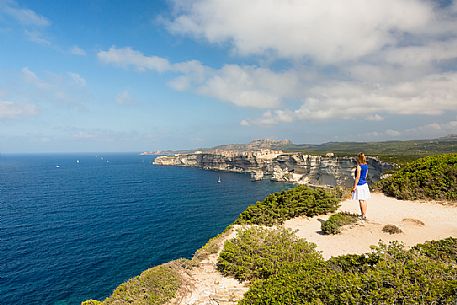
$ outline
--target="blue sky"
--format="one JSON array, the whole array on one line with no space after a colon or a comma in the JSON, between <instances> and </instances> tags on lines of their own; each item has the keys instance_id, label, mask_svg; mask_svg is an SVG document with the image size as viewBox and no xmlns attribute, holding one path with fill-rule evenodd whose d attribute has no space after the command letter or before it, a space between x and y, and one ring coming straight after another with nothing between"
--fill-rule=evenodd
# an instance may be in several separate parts
<instances>
[{"instance_id":1,"label":"blue sky","mask_svg":"<svg viewBox=\"0 0 457 305\"><path fill-rule=\"evenodd\" d=\"M124 1L105 0L69 1L37 1L0 0L0 153L19 152L106 152L196 148L229 143L245 143L258 138L289 139L296 143L321 143L331 141L369 141L432 138L457 132L457 3L453 1L386 0L380 1L350 0L344 1L290 0L218 1L214 0Z\"/></svg>"}]
</instances>

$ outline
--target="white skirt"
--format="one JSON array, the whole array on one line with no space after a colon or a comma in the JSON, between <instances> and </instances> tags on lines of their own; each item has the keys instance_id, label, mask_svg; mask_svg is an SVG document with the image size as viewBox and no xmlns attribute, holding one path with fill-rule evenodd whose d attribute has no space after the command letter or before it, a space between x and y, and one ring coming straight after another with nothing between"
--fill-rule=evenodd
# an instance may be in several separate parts
<instances>
[{"instance_id":1,"label":"white skirt","mask_svg":"<svg viewBox=\"0 0 457 305\"><path fill-rule=\"evenodd\" d=\"M356 190L357 191L352 192L352 199L355 200L366 200L371 198L371 195L367 183L366 183L362 185L357 185Z\"/></svg>"}]
</instances>

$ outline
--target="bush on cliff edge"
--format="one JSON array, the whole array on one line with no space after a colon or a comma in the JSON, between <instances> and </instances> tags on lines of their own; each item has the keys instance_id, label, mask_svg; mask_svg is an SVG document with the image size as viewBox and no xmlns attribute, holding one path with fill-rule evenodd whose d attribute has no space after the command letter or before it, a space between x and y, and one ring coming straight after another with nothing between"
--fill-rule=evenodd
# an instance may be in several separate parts
<instances>
[{"instance_id":1,"label":"bush on cliff edge","mask_svg":"<svg viewBox=\"0 0 457 305\"><path fill-rule=\"evenodd\" d=\"M315 250L316 245L299 238L292 231L284 229L275 229L258 227L254 226L240 231L234 239L225 242L223 251L219 255L217 266L219 270L225 275L232 276L240 280L265 279L278 272L286 266L309 263L314 264L323 260L322 256Z\"/></svg>"},{"instance_id":2,"label":"bush on cliff edge","mask_svg":"<svg viewBox=\"0 0 457 305\"><path fill-rule=\"evenodd\" d=\"M124 304L153 305L158 305L163 304L174 297L181 284L181 278L177 270L178 268L178 262L174 261L166 264L161 265L148 269L137 276L118 286L114 291L111 296L102 301L89 300L82 302L82 305L120 305Z\"/></svg>"},{"instance_id":3,"label":"bush on cliff edge","mask_svg":"<svg viewBox=\"0 0 457 305\"><path fill-rule=\"evenodd\" d=\"M378 182L375 187L383 191L386 195L406 200L426 199L439 200L446 200L457 201L457 154L452 154L447 154L425 157L409 163L397 171L391 176Z\"/></svg>"},{"instance_id":4,"label":"bush on cliff edge","mask_svg":"<svg viewBox=\"0 0 457 305\"><path fill-rule=\"evenodd\" d=\"M271 194L266 197L263 201L259 201L254 205L249 206L238 218L234 224L248 224L267 225L269 226L282 223L286 220L299 216L306 216L310 217L334 212L339 206L340 198L336 191L332 190L328 190L321 188L312 188L301 185L295 188Z\"/></svg>"}]
</instances>

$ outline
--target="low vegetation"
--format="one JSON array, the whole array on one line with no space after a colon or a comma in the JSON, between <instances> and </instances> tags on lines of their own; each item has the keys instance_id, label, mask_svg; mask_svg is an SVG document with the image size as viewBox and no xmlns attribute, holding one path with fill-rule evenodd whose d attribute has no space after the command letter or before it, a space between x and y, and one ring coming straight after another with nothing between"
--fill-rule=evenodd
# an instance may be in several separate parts
<instances>
[{"instance_id":1,"label":"low vegetation","mask_svg":"<svg viewBox=\"0 0 457 305\"><path fill-rule=\"evenodd\" d=\"M397 171L391 176L378 182L375 187L382 191L387 195L400 199L409 200L424 199L457 201L457 153L432 156L422 158L407 164Z\"/></svg>"},{"instance_id":2,"label":"low vegetation","mask_svg":"<svg viewBox=\"0 0 457 305\"><path fill-rule=\"evenodd\" d=\"M120 285L115 289L112 295L103 301L89 300L82 302L82 305L121 305L125 304L150 305L156 305L163 304L174 297L181 284L181 279L177 270L178 266L177 262L172 262L154 267L142 272L139 276L135 277Z\"/></svg>"},{"instance_id":3,"label":"low vegetation","mask_svg":"<svg viewBox=\"0 0 457 305\"><path fill-rule=\"evenodd\" d=\"M232 225L228 225L223 232L212 238L202 247L195 252L192 258L193 259L189 261L191 267L196 266L204 260L208 258L209 256L218 252L222 244L222 240L226 238L227 238L227 236L231 234L233 227Z\"/></svg>"},{"instance_id":4,"label":"low vegetation","mask_svg":"<svg viewBox=\"0 0 457 305\"><path fill-rule=\"evenodd\" d=\"M411 304L449 304L456 301L457 291L457 269L451 261L455 263L457 239L449 239L429 244L420 245L410 250L405 250L402 244L394 242L388 245L382 244L374 248L372 253L361 255L345 255L324 261L313 245L297 238L291 232L253 227L241 233L240 237L231 242L227 242L220 256L219 268L224 273L253 283L240 304ZM440 249L437 253L436 248Z\"/></svg>"},{"instance_id":5,"label":"low vegetation","mask_svg":"<svg viewBox=\"0 0 457 305\"><path fill-rule=\"evenodd\" d=\"M341 194L337 194L337 191L329 191L322 188L312 188L301 185L291 189L268 195L263 201L259 201L254 205L249 206L238 218L234 224L246 224L267 225L269 226L282 223L286 220L299 216L306 216L310 217L334 212L339 206L340 198Z\"/></svg>"},{"instance_id":6,"label":"low vegetation","mask_svg":"<svg viewBox=\"0 0 457 305\"><path fill-rule=\"evenodd\" d=\"M387 224L389 225L385 225L382 230L383 232L388 233L392 235L392 234L396 234L403 233L403 232L400 228L395 225Z\"/></svg>"},{"instance_id":7,"label":"low vegetation","mask_svg":"<svg viewBox=\"0 0 457 305\"><path fill-rule=\"evenodd\" d=\"M346 212L341 212L330 216L328 220L322 222L321 227L322 232L326 234L337 234L341 232L341 228L342 226L356 223L358 220L358 215L352 213Z\"/></svg>"},{"instance_id":8,"label":"low vegetation","mask_svg":"<svg viewBox=\"0 0 457 305\"><path fill-rule=\"evenodd\" d=\"M268 278L272 275L277 273L282 269L288 266L305 263L314 263L318 261L322 261L322 257L315 249L316 245L305 241L296 237L292 231L284 229L276 229L257 227L252 227L240 231L233 240L225 241L224 249L219 256L218 263L218 268L223 274L231 276L241 280L262 279Z\"/></svg>"},{"instance_id":9,"label":"low vegetation","mask_svg":"<svg viewBox=\"0 0 457 305\"><path fill-rule=\"evenodd\" d=\"M423 244L419 244L412 248L414 251L418 251L419 253L428 257L432 259L447 263L454 264L457 268L457 238L451 237L445 239L437 241L429 241Z\"/></svg>"}]
</instances>

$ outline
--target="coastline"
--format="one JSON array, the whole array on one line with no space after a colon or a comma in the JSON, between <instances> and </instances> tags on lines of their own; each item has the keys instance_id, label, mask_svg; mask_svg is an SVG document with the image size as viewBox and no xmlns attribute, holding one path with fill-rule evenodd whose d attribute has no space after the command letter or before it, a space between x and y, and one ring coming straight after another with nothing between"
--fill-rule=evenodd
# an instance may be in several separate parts
<instances>
[{"instance_id":1,"label":"coastline","mask_svg":"<svg viewBox=\"0 0 457 305\"><path fill-rule=\"evenodd\" d=\"M327 186L350 186L353 182L354 171L356 163L354 157L337 157L330 153L324 156L316 155L309 155L297 152L293 153L286 153L279 150L261 149L252 151L224 150L217 150L209 152L199 152L161 156L156 157L153 161L153 165L171 166L197 167L206 170L246 173L251 174L251 180L256 181L267 179L278 182L288 182L306 185ZM380 180L385 172L393 169L394 165L382 161L375 157L368 157L369 173L368 178L370 182L375 182Z\"/></svg>"},{"instance_id":2,"label":"coastline","mask_svg":"<svg viewBox=\"0 0 457 305\"><path fill-rule=\"evenodd\" d=\"M438 240L450 237L457 237L457 224L451 220L457 218L457 205L453 204L444 205L431 201L416 201L400 200L386 196L381 193L373 193L368 210L369 220L365 223L358 223L345 227L342 233L337 235L321 235L320 230L321 221L328 219L329 215L321 215L310 218L306 217L298 217L288 220L282 225L270 227L273 229L282 227L293 230L298 238L302 238L317 245L317 251L321 252L325 259L346 254L361 254L371 252L371 247L381 242L388 243L392 241L400 241L408 248L420 243L432 240ZM172 305L184 304L189 305L215 304L234 305L238 303L249 289L249 282L240 282L232 277L221 274L217 267L218 256L224 247L224 242L235 237L239 231L252 226L246 225L229 225L223 232L211 239L201 248L195 252L192 261L173 261L163 265L172 264L181 279L180 285L174 298L163 304ZM357 212L359 207L355 201L348 199L342 201L338 211ZM387 224L398 225L404 233L392 235L382 232L382 227ZM105 304L97 301L86 301L83 305Z\"/></svg>"},{"instance_id":3,"label":"coastline","mask_svg":"<svg viewBox=\"0 0 457 305\"><path fill-rule=\"evenodd\" d=\"M360 284L367 267L377 282L373 291L372 297L377 295L377 287L384 284L383 276L389 273L399 284L404 282L388 265L403 269L403 257L408 259L409 268L413 268L413 273L401 273L417 290L425 284L430 291L427 295L434 300L454 300L456 291L446 288L447 279L457 280L455 272L455 251L457 247L457 213L456 201L412 200L401 200L374 192L368 202L368 220L357 220L352 224L344 225L336 236L323 234L321 225L337 212L359 214L358 201L341 198L341 192L298 186L293 189L268 196L265 200L247 208L234 223L196 252L191 261L180 261L182 269L177 272L182 281L177 291L176 297L163 304L172 305L185 304L190 305L217 304L235 305L247 295L242 304L262 300L277 300L276 289L283 289L282 285L275 282L275 274L289 279L296 271L303 272L310 284L307 289L318 289L311 284L315 281L307 263L322 267L321 272L335 272L329 280L356 281L354 287L360 290ZM399 170L384 182L384 186L391 187L403 179L403 171L410 173L412 165L417 176L407 176L412 185L402 184L405 188L415 186L415 177L421 177L434 171L438 164L449 164L449 168L442 171L442 175L451 170L456 158L452 154L420 159ZM309 243L311 251L316 253L305 261L296 260L302 248L303 243ZM286 299L294 301L294 293L300 291L300 276L291 286L287 286L291 293ZM412 298L419 300L403 283L400 300ZM438 194L435 198L455 198L455 187ZM319 285L319 292L326 300L332 290ZM397 300L397 294L388 292L393 286L386 286L389 300ZM415 192L428 192L431 185L424 185ZM258 277L251 278L246 276L253 267ZM358 300L362 300L365 294L353 291ZM437 278L426 276L430 270L435 270ZM346 300L347 294L340 291L342 300ZM299 248L284 248L285 245L295 245ZM253 281L251 286L250 279L265 279L266 281ZM435 269L427 268L436 264L442 267ZM282 270L282 263L281 256L287 260ZM378 267L377 262L387 262ZM305 263L302 267L293 263ZM262 291L265 282L267 292ZM441 284L434 285L436 279ZM397 230L384 230L393 227Z\"/></svg>"}]
</instances>

